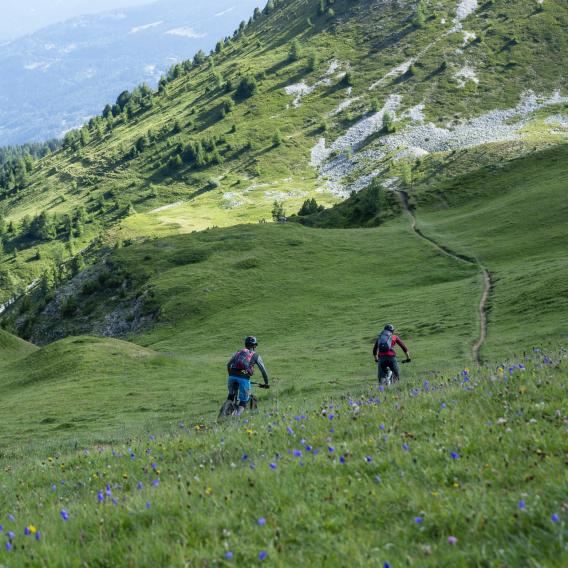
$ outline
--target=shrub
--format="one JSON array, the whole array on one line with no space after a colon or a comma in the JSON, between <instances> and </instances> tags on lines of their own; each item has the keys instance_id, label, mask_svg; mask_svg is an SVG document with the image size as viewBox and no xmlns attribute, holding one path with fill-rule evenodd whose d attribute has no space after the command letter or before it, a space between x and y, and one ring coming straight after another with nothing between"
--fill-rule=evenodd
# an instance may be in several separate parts
<instances>
[{"instance_id":1,"label":"shrub","mask_svg":"<svg viewBox=\"0 0 568 568\"><path fill-rule=\"evenodd\" d=\"M244 100L253 96L256 92L258 88L257 82L253 76L248 75L241 78L236 90L235 97L238 100Z\"/></svg>"}]
</instances>

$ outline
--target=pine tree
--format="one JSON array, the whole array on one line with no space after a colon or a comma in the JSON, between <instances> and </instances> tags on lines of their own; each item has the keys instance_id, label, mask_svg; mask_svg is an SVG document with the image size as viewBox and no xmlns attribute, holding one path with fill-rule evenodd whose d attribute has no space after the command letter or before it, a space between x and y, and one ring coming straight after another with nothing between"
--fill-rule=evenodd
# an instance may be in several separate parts
<instances>
[{"instance_id":1,"label":"pine tree","mask_svg":"<svg viewBox=\"0 0 568 568\"><path fill-rule=\"evenodd\" d=\"M298 61L302 56L302 49L300 44L298 40L294 39L291 44L289 54L288 61L293 62Z\"/></svg>"}]
</instances>

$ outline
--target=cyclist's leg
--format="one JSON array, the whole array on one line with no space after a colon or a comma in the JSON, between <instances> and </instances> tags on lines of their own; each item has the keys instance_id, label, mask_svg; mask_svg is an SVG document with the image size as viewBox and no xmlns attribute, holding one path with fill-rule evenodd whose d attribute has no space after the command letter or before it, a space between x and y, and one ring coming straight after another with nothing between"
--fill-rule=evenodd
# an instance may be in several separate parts
<instances>
[{"instance_id":1,"label":"cyclist's leg","mask_svg":"<svg viewBox=\"0 0 568 568\"><path fill-rule=\"evenodd\" d=\"M392 357L390 363L390 365L394 375L394 380L397 381L400 379L400 368L397 360L396 357Z\"/></svg>"},{"instance_id":2,"label":"cyclist's leg","mask_svg":"<svg viewBox=\"0 0 568 568\"><path fill-rule=\"evenodd\" d=\"M238 415L242 414L248 403L250 399L250 394L251 390L250 379L240 378L239 381L239 393L238 391L239 404Z\"/></svg>"},{"instance_id":3,"label":"cyclist's leg","mask_svg":"<svg viewBox=\"0 0 568 568\"><path fill-rule=\"evenodd\" d=\"M384 357L380 357L379 359L378 366L378 372L379 384L384 384L386 380L387 376L388 366Z\"/></svg>"},{"instance_id":4,"label":"cyclist's leg","mask_svg":"<svg viewBox=\"0 0 568 568\"><path fill-rule=\"evenodd\" d=\"M228 381L228 395L227 399L233 402L236 402L237 396L237 394L239 390L239 384L237 380L229 376Z\"/></svg>"}]
</instances>

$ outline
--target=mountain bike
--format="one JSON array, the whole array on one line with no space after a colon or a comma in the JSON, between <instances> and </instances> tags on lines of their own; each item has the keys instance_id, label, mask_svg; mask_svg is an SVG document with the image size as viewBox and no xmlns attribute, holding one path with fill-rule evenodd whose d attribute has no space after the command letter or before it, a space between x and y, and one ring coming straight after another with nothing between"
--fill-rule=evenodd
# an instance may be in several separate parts
<instances>
[{"instance_id":1,"label":"mountain bike","mask_svg":"<svg viewBox=\"0 0 568 568\"><path fill-rule=\"evenodd\" d=\"M386 375L383 379L379 381L379 384L385 386L389 386L393 384L399 380L398 378L395 378L394 372L390 366L388 366L387 369ZM407 359L407 360L400 361L399 364L406 364L411 362L412 361Z\"/></svg>"},{"instance_id":2,"label":"mountain bike","mask_svg":"<svg viewBox=\"0 0 568 568\"><path fill-rule=\"evenodd\" d=\"M226 399L220 409L218 416L218 421L228 417L233 416L237 416L239 405L237 399L233 400ZM248 405L247 405L250 410L256 410L258 407L258 400L255 395L251 394ZM251 385L259 386L259 388L266 389L270 388L270 385L265 385L264 383L260 383L251 381Z\"/></svg>"}]
</instances>

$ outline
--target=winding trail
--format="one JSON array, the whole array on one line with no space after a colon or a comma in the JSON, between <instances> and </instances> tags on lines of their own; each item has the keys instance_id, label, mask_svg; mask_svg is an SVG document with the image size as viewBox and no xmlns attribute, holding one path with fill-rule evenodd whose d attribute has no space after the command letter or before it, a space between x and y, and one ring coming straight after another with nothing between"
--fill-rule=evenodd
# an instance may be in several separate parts
<instances>
[{"instance_id":1,"label":"winding trail","mask_svg":"<svg viewBox=\"0 0 568 568\"><path fill-rule=\"evenodd\" d=\"M409 207L408 194L404 190L397 191L400 197L405 211L411 220L411 228L417 237L427 242L436 249L447 256L459 262L477 267L483 276L483 292L478 306L479 320L479 336L472 346L472 356L473 360L479 367L482 363L480 351L486 340L488 323L487 317L488 305L492 287L492 274L482 265L478 259L460 254L437 242L423 233L417 226L416 218Z\"/></svg>"}]
</instances>

